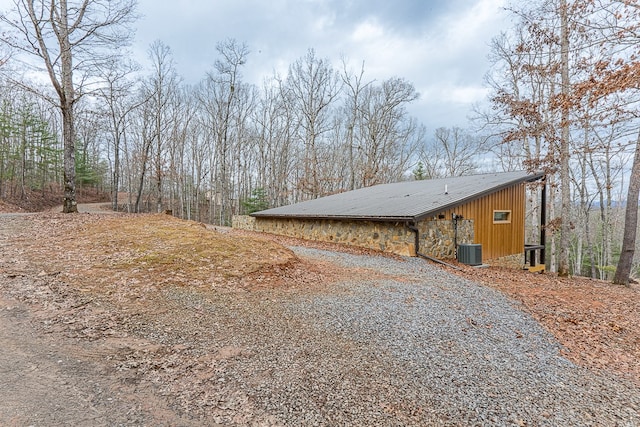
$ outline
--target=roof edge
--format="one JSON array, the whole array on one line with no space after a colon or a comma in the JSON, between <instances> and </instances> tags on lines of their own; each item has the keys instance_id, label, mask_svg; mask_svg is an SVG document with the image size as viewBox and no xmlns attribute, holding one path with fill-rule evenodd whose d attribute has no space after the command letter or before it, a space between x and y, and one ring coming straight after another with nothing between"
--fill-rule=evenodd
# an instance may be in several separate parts
<instances>
[{"instance_id":1,"label":"roof edge","mask_svg":"<svg viewBox=\"0 0 640 427\"><path fill-rule=\"evenodd\" d=\"M359 216L333 215L295 215L295 216L283 214L260 214L257 212L249 215L255 218L284 219L293 219L316 220L344 220L361 221L384 222L407 222L415 220L413 216Z\"/></svg>"},{"instance_id":2,"label":"roof edge","mask_svg":"<svg viewBox=\"0 0 640 427\"><path fill-rule=\"evenodd\" d=\"M534 182L545 178L546 174L542 172L538 172L528 176L505 183L501 185L462 199L423 213L413 217L413 221L419 221L427 217L440 212L445 211L470 202L518 184L529 182Z\"/></svg>"}]
</instances>

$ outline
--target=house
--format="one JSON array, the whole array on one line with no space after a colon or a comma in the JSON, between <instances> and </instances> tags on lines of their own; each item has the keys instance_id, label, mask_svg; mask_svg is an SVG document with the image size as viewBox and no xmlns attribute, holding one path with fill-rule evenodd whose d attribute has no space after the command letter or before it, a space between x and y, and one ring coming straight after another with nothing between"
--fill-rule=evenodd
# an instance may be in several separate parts
<instances>
[{"instance_id":1,"label":"house","mask_svg":"<svg viewBox=\"0 0 640 427\"><path fill-rule=\"evenodd\" d=\"M536 265L535 251L541 251L539 259L544 259L544 235L539 243L525 245L526 184L545 178L543 174L518 171L436 179L383 184L253 213L252 218L242 224L238 218L233 226L264 232L307 239L347 244L409 256L418 255L442 260L455 257L458 249L476 248L481 254L482 261L496 265L524 266L526 253L530 255L530 264ZM541 215L541 228L544 224L544 215Z\"/></svg>"}]
</instances>

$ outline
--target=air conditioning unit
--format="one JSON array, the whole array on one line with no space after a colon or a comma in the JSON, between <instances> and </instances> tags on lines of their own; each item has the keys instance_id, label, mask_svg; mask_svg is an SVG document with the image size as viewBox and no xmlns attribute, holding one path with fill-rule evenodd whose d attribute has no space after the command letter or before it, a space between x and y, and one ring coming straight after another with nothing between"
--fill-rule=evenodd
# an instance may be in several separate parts
<instances>
[{"instance_id":1,"label":"air conditioning unit","mask_svg":"<svg viewBox=\"0 0 640 427\"><path fill-rule=\"evenodd\" d=\"M459 262L468 265L482 265L482 249L481 244L459 244L457 252L457 258Z\"/></svg>"}]
</instances>

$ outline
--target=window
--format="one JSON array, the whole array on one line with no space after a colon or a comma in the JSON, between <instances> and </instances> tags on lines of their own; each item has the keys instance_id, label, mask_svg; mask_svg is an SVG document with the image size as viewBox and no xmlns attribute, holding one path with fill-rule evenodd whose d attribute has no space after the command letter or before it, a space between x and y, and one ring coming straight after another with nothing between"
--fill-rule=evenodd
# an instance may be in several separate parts
<instances>
[{"instance_id":1,"label":"window","mask_svg":"<svg viewBox=\"0 0 640 427\"><path fill-rule=\"evenodd\" d=\"M511 223L511 211L509 210L494 210L493 215L493 223L496 224L507 223Z\"/></svg>"}]
</instances>

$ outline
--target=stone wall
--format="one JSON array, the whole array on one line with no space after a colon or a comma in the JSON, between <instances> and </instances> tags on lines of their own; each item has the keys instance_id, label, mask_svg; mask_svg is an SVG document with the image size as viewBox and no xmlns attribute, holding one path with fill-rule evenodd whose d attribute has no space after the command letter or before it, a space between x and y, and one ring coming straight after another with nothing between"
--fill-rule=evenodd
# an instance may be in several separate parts
<instances>
[{"instance_id":1,"label":"stone wall","mask_svg":"<svg viewBox=\"0 0 640 427\"><path fill-rule=\"evenodd\" d=\"M396 223L365 221L313 220L305 220L285 218L257 218L249 216L233 216L231 225L236 228L282 235L311 240L325 241L356 246L408 256L416 256L415 234L401 222ZM455 258L455 243L453 225L452 220L428 220L418 222L420 253L439 259ZM473 243L474 233L474 225L472 220L463 219L458 221L457 243Z\"/></svg>"},{"instance_id":2,"label":"stone wall","mask_svg":"<svg viewBox=\"0 0 640 427\"><path fill-rule=\"evenodd\" d=\"M496 266L512 268L516 268L523 269L525 264L524 261L524 251L523 253L510 255L495 259L487 260L483 260L483 262L492 266Z\"/></svg>"},{"instance_id":3,"label":"stone wall","mask_svg":"<svg viewBox=\"0 0 640 427\"><path fill-rule=\"evenodd\" d=\"M253 231L255 230L255 226L256 218L252 217L248 215L233 215L232 218L232 227L237 229L241 229Z\"/></svg>"},{"instance_id":4,"label":"stone wall","mask_svg":"<svg viewBox=\"0 0 640 427\"><path fill-rule=\"evenodd\" d=\"M455 258L455 247L456 237L454 231L452 220L446 220L430 219L418 223L419 234L420 238L420 253L439 259L451 259ZM457 243L474 243L474 225L473 220L462 219L458 220Z\"/></svg>"},{"instance_id":5,"label":"stone wall","mask_svg":"<svg viewBox=\"0 0 640 427\"><path fill-rule=\"evenodd\" d=\"M415 256L415 234L401 222L395 223L364 221L313 220L266 218L256 218L250 217L254 222L248 219L234 217L233 222L234 227L310 240L325 241L361 247L408 256Z\"/></svg>"}]
</instances>

